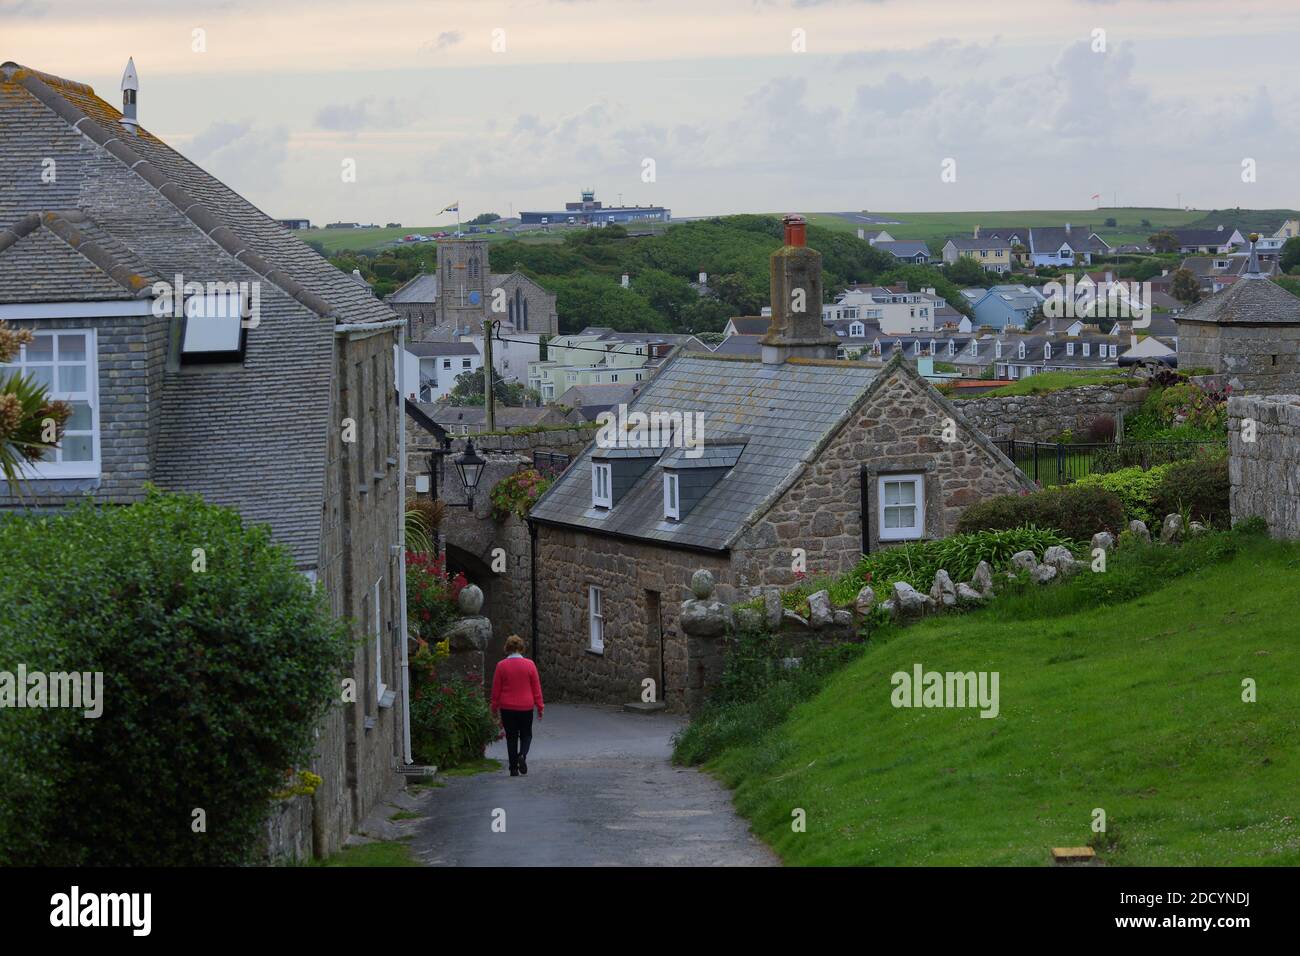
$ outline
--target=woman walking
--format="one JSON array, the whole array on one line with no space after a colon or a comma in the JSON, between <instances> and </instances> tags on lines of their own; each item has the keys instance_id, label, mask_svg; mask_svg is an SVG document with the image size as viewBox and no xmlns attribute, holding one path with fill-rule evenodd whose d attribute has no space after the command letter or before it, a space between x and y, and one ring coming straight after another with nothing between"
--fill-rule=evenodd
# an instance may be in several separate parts
<instances>
[{"instance_id":1,"label":"woman walking","mask_svg":"<svg viewBox=\"0 0 1300 956\"><path fill-rule=\"evenodd\" d=\"M523 656L525 642L517 635L510 635L505 642L506 657L499 662L495 668L491 698L491 711L499 715L506 737L510 776L527 775L526 759L532 738L533 707L536 707L538 720L542 719L544 704L537 670L534 663Z\"/></svg>"}]
</instances>

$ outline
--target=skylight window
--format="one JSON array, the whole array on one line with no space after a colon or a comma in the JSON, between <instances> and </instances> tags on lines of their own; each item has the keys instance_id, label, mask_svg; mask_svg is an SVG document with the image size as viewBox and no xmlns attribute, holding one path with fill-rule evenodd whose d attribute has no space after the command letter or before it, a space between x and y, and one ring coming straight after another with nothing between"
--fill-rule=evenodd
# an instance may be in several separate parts
<instances>
[{"instance_id":1,"label":"skylight window","mask_svg":"<svg viewBox=\"0 0 1300 956\"><path fill-rule=\"evenodd\" d=\"M240 361L244 346L244 297L240 290L209 289L186 298L184 305L185 322L182 343L182 360L189 362L218 361Z\"/></svg>"}]
</instances>

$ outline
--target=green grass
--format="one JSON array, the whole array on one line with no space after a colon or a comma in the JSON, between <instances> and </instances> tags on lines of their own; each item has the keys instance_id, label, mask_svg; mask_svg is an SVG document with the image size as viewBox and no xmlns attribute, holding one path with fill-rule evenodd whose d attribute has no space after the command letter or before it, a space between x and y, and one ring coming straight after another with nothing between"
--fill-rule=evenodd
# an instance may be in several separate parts
<instances>
[{"instance_id":1,"label":"green grass","mask_svg":"<svg viewBox=\"0 0 1300 956\"><path fill-rule=\"evenodd\" d=\"M377 250L390 245L405 245L397 241L408 235L419 234L430 236L439 231L450 233L455 232L455 222L433 226L404 226L400 228L325 229L295 230L294 235L306 242L317 242L324 246L328 255L344 251L360 252ZM494 235L482 232L464 237L485 240L489 242L498 242L513 238L528 242L561 242L561 236L557 231L549 235L526 233L505 233L497 226L489 226L498 230Z\"/></svg>"},{"instance_id":2,"label":"green grass","mask_svg":"<svg viewBox=\"0 0 1300 956\"><path fill-rule=\"evenodd\" d=\"M1295 743L1300 727L1300 650L1294 627L1300 548L1249 538L1237 555L1184 574L1159 590L1143 594L1140 575L1083 575L1068 584L1003 595L987 611L943 617L885 635L770 731L750 733L707 765L735 790L736 807L787 863L809 865L1046 865L1050 847L1089 844L1094 807L1106 810L1109 831L1098 855L1109 865L1300 864L1300 831L1294 797L1300 762ZM970 709L895 709L890 702L892 674L917 664L934 671L997 671L1000 675L1000 716L986 720ZM1143 548L1152 582L1170 580L1185 557L1234 539L1222 534L1177 549ZM1242 702L1242 678L1258 684L1258 703ZM793 809L807 811L807 832L791 832Z\"/></svg>"},{"instance_id":3,"label":"green grass","mask_svg":"<svg viewBox=\"0 0 1300 956\"><path fill-rule=\"evenodd\" d=\"M392 821L399 821L419 819L423 819L425 814L413 811L403 810L392 815L389 819Z\"/></svg>"},{"instance_id":4,"label":"green grass","mask_svg":"<svg viewBox=\"0 0 1300 956\"><path fill-rule=\"evenodd\" d=\"M449 769L439 771L440 776L447 777L472 776L479 773L500 771L502 765L499 760L487 758L453 767Z\"/></svg>"},{"instance_id":5,"label":"green grass","mask_svg":"<svg viewBox=\"0 0 1300 956\"><path fill-rule=\"evenodd\" d=\"M322 861L314 861L312 865L326 867L417 867L421 865L411 854L410 847L404 841L378 841L357 846L346 847Z\"/></svg>"},{"instance_id":6,"label":"green grass","mask_svg":"<svg viewBox=\"0 0 1300 956\"><path fill-rule=\"evenodd\" d=\"M1103 384L1120 384L1130 379L1128 371L1102 370L1044 372L1020 379L1010 384L984 392L978 398L1005 396L1039 395L1081 386Z\"/></svg>"}]
</instances>

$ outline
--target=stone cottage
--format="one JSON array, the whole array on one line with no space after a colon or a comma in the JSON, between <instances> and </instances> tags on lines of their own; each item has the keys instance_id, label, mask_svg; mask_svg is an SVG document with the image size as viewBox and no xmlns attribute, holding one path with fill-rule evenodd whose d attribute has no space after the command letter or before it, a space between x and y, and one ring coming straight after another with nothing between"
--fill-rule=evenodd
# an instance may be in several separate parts
<instances>
[{"instance_id":1,"label":"stone cottage","mask_svg":"<svg viewBox=\"0 0 1300 956\"><path fill-rule=\"evenodd\" d=\"M677 710L700 699L703 662L691 660L676 616L694 570L712 571L722 600L734 601L760 586L793 584L802 571L810 576L846 571L875 549L950 535L963 509L984 497L1032 488L1030 481L900 356L881 366L819 358L837 344L820 322L820 255L804 246L802 219L787 218L786 245L772 255L772 320L759 357L684 353L671 360L628 406L626 420L599 435L533 508L538 665L551 695L617 703L640 698L643 679L654 680L659 699Z\"/></svg>"},{"instance_id":2,"label":"stone cottage","mask_svg":"<svg viewBox=\"0 0 1300 956\"><path fill-rule=\"evenodd\" d=\"M36 334L17 359L17 371L37 377L74 408L62 445L29 472L25 501L0 483L0 508L56 508L88 496L103 504L139 501L147 482L238 509L248 523L266 523L305 575L324 591L335 614L352 622L358 643L351 666L358 700L333 706L320 726L313 770L325 781L281 832L284 853L321 856L336 849L394 780L394 769L410 759L405 717L401 418L393 359L403 323L363 286L333 267L272 219L146 130L141 123L134 67L124 77L124 114L96 96L91 87L7 62L0 70L0 318Z\"/></svg>"},{"instance_id":3,"label":"stone cottage","mask_svg":"<svg viewBox=\"0 0 1300 956\"><path fill-rule=\"evenodd\" d=\"M1180 369L1207 368L1230 377L1237 387L1253 394L1295 393L1300 390L1300 300L1263 273L1253 246L1246 271L1229 287L1196 303L1177 317L1179 364Z\"/></svg>"}]
</instances>

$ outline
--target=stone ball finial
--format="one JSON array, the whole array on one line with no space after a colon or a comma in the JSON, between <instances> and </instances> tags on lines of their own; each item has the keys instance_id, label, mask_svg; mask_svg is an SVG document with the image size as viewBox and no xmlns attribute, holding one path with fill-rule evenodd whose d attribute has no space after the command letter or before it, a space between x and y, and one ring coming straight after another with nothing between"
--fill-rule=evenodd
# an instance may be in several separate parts
<instances>
[{"instance_id":1,"label":"stone ball finial","mask_svg":"<svg viewBox=\"0 0 1300 956\"><path fill-rule=\"evenodd\" d=\"M691 589L696 598L700 600L707 600L714 592L714 578L710 571L703 569L699 569L693 575L691 581Z\"/></svg>"},{"instance_id":2,"label":"stone ball finial","mask_svg":"<svg viewBox=\"0 0 1300 956\"><path fill-rule=\"evenodd\" d=\"M465 616L478 616L485 600L482 590L476 585L468 584L461 591L457 600L459 609Z\"/></svg>"}]
</instances>

